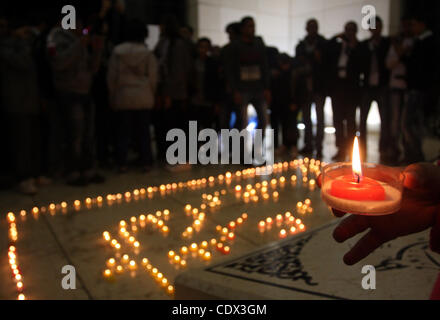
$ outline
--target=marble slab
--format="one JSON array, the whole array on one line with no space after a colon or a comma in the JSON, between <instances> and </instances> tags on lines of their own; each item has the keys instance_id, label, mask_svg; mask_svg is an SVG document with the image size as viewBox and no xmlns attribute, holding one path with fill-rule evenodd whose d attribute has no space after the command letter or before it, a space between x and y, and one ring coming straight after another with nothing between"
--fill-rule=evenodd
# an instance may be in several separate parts
<instances>
[{"instance_id":1,"label":"marble slab","mask_svg":"<svg viewBox=\"0 0 440 320\"><path fill-rule=\"evenodd\" d=\"M183 299L383 299L428 299L436 278L440 270L440 256L430 251L428 245L428 231L397 239L382 246L367 258L353 266L347 266L342 261L343 256L359 237L342 244L336 243L331 236L337 220L322 227L268 245L244 255L203 269L191 270L176 277L176 299ZM363 276L361 270L364 265L374 265L376 270L376 290L363 290L361 283Z\"/></svg>"}]
</instances>

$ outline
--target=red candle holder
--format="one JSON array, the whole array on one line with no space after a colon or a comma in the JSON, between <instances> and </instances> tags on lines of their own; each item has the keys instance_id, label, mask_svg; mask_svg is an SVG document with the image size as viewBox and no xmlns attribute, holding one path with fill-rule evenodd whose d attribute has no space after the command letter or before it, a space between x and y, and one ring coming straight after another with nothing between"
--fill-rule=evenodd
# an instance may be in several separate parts
<instances>
[{"instance_id":1,"label":"red candle holder","mask_svg":"<svg viewBox=\"0 0 440 320\"><path fill-rule=\"evenodd\" d=\"M394 213L400 209L401 203L404 177L400 169L376 164L362 163L362 175L354 174L351 161L345 163L336 163L325 166L322 170L322 179L321 198L332 208L345 212L361 215L385 215Z\"/></svg>"}]
</instances>

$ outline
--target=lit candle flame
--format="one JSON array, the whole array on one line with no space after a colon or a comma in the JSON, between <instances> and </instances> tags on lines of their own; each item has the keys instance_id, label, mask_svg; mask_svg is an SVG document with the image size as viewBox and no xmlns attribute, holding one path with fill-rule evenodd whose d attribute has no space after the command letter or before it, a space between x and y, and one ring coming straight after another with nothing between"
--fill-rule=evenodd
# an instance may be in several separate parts
<instances>
[{"instance_id":1,"label":"lit candle flame","mask_svg":"<svg viewBox=\"0 0 440 320\"><path fill-rule=\"evenodd\" d=\"M354 141L352 157L352 168L353 174L357 179L358 183L359 182L362 176L362 172L361 165L360 157L359 146L357 137L355 137Z\"/></svg>"}]
</instances>

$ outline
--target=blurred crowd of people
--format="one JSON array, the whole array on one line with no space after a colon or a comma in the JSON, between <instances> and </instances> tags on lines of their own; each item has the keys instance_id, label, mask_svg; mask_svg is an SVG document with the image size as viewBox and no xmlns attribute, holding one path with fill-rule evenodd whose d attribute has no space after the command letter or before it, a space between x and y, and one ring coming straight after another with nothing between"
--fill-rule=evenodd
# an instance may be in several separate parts
<instances>
[{"instance_id":1,"label":"blurred crowd of people","mask_svg":"<svg viewBox=\"0 0 440 320\"><path fill-rule=\"evenodd\" d=\"M104 0L101 10L92 16L77 19L76 30L63 30L59 24L52 26L42 20L32 24L20 19L4 17L0 19L0 85L4 154L2 161L3 175L9 172L23 193L32 194L53 178L63 177L70 185L79 186L105 181L97 169L115 165L120 172L126 172L132 164L148 172L154 163L165 160L167 147L166 134L172 128L188 129L188 121L196 119L199 128L247 128L247 106L252 104L258 115L258 128L265 128L270 124L275 131L276 154L294 157L300 154L322 158L324 132L324 105L327 97L331 97L337 150L334 160L347 160L353 139L359 130L363 158L367 153L367 118L373 100L378 104L381 122L379 150L382 162L396 164L422 161L423 120L434 111L438 103L438 74L434 35L422 17L402 18L400 33L389 38L382 35L383 23L379 17L375 17L376 28L370 30L372 36L362 42L357 38L358 26L354 20L346 23L343 32L328 40L319 34L318 20L314 19L307 21L305 38L297 45L293 57L265 44L262 38L256 35L256 26L253 17L246 17L225 27L230 42L222 47L213 45L206 37L193 41L193 29L189 26L181 26L173 15L164 15L160 28L160 38L156 48L147 48L145 41L149 34L145 23L125 18L124 6ZM299 136L297 127L300 114L305 125L304 148L297 150ZM312 126L312 104L316 111L317 127ZM355 120L357 107L360 111L359 129ZM131 154L138 155L133 161Z\"/></svg>"}]
</instances>

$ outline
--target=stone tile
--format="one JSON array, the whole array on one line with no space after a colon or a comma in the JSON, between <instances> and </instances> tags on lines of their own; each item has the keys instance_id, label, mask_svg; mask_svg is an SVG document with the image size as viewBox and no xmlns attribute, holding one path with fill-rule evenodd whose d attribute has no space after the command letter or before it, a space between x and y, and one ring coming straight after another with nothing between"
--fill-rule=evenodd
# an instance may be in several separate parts
<instances>
[{"instance_id":1,"label":"stone tile","mask_svg":"<svg viewBox=\"0 0 440 320\"><path fill-rule=\"evenodd\" d=\"M261 248L252 253L206 268L189 271L176 278L176 298L189 299L219 298L224 299L422 299L427 299L440 269L440 256L429 251L427 241L428 233L424 232L395 240L381 247L364 260L353 266L347 266L342 263L342 256L353 245L357 238L341 245L336 243L331 237L335 221L325 226ZM362 276L361 270L363 265L373 265L376 269L376 290L366 290L361 287Z\"/></svg>"}]
</instances>

